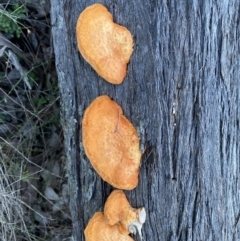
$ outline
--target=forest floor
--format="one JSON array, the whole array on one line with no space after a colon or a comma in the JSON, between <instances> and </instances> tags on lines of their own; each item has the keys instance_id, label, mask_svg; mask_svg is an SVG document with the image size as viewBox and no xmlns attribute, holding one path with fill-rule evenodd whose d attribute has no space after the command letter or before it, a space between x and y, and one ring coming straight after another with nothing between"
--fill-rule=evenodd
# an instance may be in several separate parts
<instances>
[{"instance_id":1,"label":"forest floor","mask_svg":"<svg viewBox=\"0 0 240 241\"><path fill-rule=\"evenodd\" d=\"M58 84L54 60L54 50L52 45L50 13L50 1L30 0L32 1L6 1L0 4L0 225L1 235L0 240L6 241L13 240L21 241L40 240L63 240L70 240L72 228L68 205L69 201L67 181L66 161L63 150L63 136L60 121L60 110Z\"/></svg>"}]
</instances>

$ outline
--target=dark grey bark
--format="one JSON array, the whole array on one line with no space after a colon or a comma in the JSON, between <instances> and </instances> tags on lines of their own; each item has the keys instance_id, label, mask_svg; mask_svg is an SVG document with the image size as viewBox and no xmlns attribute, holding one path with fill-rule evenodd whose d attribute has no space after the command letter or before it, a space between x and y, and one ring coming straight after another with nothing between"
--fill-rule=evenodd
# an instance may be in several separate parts
<instances>
[{"instance_id":1,"label":"dark grey bark","mask_svg":"<svg viewBox=\"0 0 240 241\"><path fill-rule=\"evenodd\" d=\"M127 77L122 85L114 86L101 79L83 59L77 50L75 27L79 12L95 1L71 0L52 0L52 31L60 89L62 118L69 175L70 202L73 224L73 240L84 240L83 231L91 216L97 211L102 210L106 198L112 189L108 184L102 181L92 168L84 153L81 141L81 120L85 109L96 96L106 94L121 105L125 114L138 129L142 145L146 149L143 156L140 172L140 181L137 188L126 193L132 205L136 207L146 206L147 219L143 229L144 240L197 240L240 240L240 143L240 129L239 125L240 113L240 42L240 8L239 0L219 1L198 0L138 1L101 1L113 15L114 21L127 27L135 37L134 53L129 64Z\"/></svg>"}]
</instances>

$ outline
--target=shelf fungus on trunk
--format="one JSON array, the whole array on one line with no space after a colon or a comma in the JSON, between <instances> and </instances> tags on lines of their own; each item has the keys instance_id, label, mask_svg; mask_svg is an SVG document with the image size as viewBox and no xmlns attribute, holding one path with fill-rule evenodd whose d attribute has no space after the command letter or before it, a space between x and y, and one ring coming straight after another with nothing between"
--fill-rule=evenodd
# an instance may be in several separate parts
<instances>
[{"instance_id":1,"label":"shelf fungus on trunk","mask_svg":"<svg viewBox=\"0 0 240 241\"><path fill-rule=\"evenodd\" d=\"M94 68L97 73L107 81L113 84L121 84L127 73L127 66L133 51L133 37L128 29L113 22L113 18L110 12L103 5L96 3L86 8L80 15L77 21L76 30L78 49L85 60Z\"/></svg>"},{"instance_id":2,"label":"shelf fungus on trunk","mask_svg":"<svg viewBox=\"0 0 240 241\"><path fill-rule=\"evenodd\" d=\"M114 190L108 197L104 208L104 212L98 212L93 215L84 231L86 241L134 241L129 235L130 233L134 234L138 234L142 240L141 230L142 226L145 221L146 217L146 213L144 208L132 208L122 190Z\"/></svg>"},{"instance_id":3,"label":"shelf fungus on trunk","mask_svg":"<svg viewBox=\"0 0 240 241\"><path fill-rule=\"evenodd\" d=\"M95 99L85 111L82 122L82 139L85 152L95 170L102 178L104 180L116 188L121 189L130 190L136 187L138 183L138 175L141 158L141 153L139 147L139 140L137 131L132 124L123 114L122 108L117 103L113 101L107 96L103 95Z\"/></svg>"},{"instance_id":4,"label":"shelf fungus on trunk","mask_svg":"<svg viewBox=\"0 0 240 241\"><path fill-rule=\"evenodd\" d=\"M117 225L110 226L106 221L106 220L102 212L98 212L94 214L94 215L90 220L84 232L85 237L86 241L135 241L128 235L127 235L120 233Z\"/></svg>"},{"instance_id":5,"label":"shelf fungus on trunk","mask_svg":"<svg viewBox=\"0 0 240 241\"><path fill-rule=\"evenodd\" d=\"M126 197L126 196L122 190L114 190L107 199L107 200L104 207L104 215L109 225L113 225L117 224L120 232L123 234L127 234L131 233L136 235L138 233L141 239L142 237L141 230L142 226L146 219L146 215L145 208L138 208L138 209L131 207Z\"/></svg>"}]
</instances>

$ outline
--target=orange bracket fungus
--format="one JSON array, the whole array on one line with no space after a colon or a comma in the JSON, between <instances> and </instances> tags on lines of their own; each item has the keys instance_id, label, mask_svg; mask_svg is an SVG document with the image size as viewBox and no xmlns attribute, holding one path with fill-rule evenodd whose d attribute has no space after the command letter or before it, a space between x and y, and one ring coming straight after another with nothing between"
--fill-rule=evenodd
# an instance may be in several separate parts
<instances>
[{"instance_id":1,"label":"orange bracket fungus","mask_svg":"<svg viewBox=\"0 0 240 241\"><path fill-rule=\"evenodd\" d=\"M105 218L102 212L96 212L89 222L84 232L85 237L86 241L134 241L129 235L125 235L119 232L118 226L117 225L111 226L107 223Z\"/></svg>"},{"instance_id":2,"label":"orange bracket fungus","mask_svg":"<svg viewBox=\"0 0 240 241\"><path fill-rule=\"evenodd\" d=\"M90 220L84 232L86 241L134 241L129 235L129 233L136 234L138 231L140 238L142 238L141 231L142 226L145 221L146 217L146 213L144 208L135 209L131 207L123 191L121 190L114 190L107 199L106 204L105 202L104 212L96 212Z\"/></svg>"},{"instance_id":3,"label":"orange bracket fungus","mask_svg":"<svg viewBox=\"0 0 240 241\"><path fill-rule=\"evenodd\" d=\"M142 226L146 219L146 213L144 208L138 208L140 209L132 208L127 199L123 191L121 190L114 190L110 195L107 200L105 204L104 211L104 215L109 225L113 225L117 224L120 232L123 234L127 234L131 233L136 234L137 232L142 239L141 230Z\"/></svg>"},{"instance_id":4,"label":"orange bracket fungus","mask_svg":"<svg viewBox=\"0 0 240 241\"><path fill-rule=\"evenodd\" d=\"M85 111L82 122L82 139L85 152L95 170L103 179L113 186L119 189L131 190L137 186L138 182L138 174L141 157L141 153L139 149L139 141L137 132L132 124L123 114L122 108L117 103L113 101L107 96L103 95L95 99Z\"/></svg>"},{"instance_id":5,"label":"orange bracket fungus","mask_svg":"<svg viewBox=\"0 0 240 241\"><path fill-rule=\"evenodd\" d=\"M133 39L129 30L124 27L114 23L112 16L105 6L97 3L86 8L80 15L77 22L76 29L78 48L81 54L84 58L95 70L99 75L109 82L115 84L121 84L126 75L127 66L133 51Z\"/></svg>"}]
</instances>

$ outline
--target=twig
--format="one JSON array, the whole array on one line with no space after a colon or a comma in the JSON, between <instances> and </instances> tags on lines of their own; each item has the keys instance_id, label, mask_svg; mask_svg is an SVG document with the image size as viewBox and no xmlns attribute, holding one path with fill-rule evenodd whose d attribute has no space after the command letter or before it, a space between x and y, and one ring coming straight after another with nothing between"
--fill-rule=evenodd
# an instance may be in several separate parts
<instances>
[{"instance_id":1,"label":"twig","mask_svg":"<svg viewBox=\"0 0 240 241\"><path fill-rule=\"evenodd\" d=\"M27 73L23 68L19 62L15 54L10 50L6 51L7 54L12 63L19 72L21 76L28 88L30 90L32 89L30 84L28 80Z\"/></svg>"},{"instance_id":2,"label":"twig","mask_svg":"<svg viewBox=\"0 0 240 241\"><path fill-rule=\"evenodd\" d=\"M37 164L33 162L28 158L24 155L12 145L10 143L0 136L0 140L1 140L7 144L8 145L14 150L27 161L33 165L37 167L42 171L44 171L50 174L59 178L61 178L61 177L53 173L52 173L49 171L43 168Z\"/></svg>"},{"instance_id":3,"label":"twig","mask_svg":"<svg viewBox=\"0 0 240 241\"><path fill-rule=\"evenodd\" d=\"M41 119L36 115L27 109L22 105L21 105L16 101L9 96L1 87L0 90L1 91L10 99L16 104L22 107L24 110L25 111L36 117L37 119L41 121Z\"/></svg>"}]
</instances>

